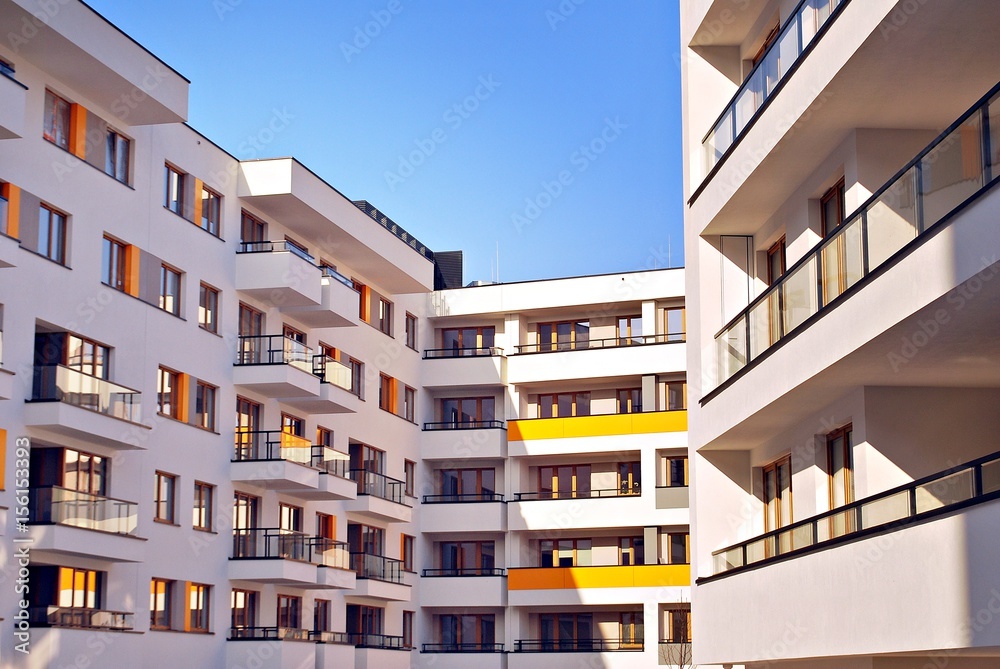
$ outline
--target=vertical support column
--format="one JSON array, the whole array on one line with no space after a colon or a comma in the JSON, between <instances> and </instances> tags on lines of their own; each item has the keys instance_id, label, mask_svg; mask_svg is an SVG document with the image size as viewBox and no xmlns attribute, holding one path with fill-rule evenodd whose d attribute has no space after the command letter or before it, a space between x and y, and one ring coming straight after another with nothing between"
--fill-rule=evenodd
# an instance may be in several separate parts
<instances>
[{"instance_id":1,"label":"vertical support column","mask_svg":"<svg viewBox=\"0 0 1000 669\"><path fill-rule=\"evenodd\" d=\"M655 564L659 564L660 560L660 552L659 527L643 527L644 551L644 564L650 565Z\"/></svg>"},{"instance_id":2,"label":"vertical support column","mask_svg":"<svg viewBox=\"0 0 1000 669\"><path fill-rule=\"evenodd\" d=\"M657 379L656 375L643 375L641 379L642 412L656 411L658 407Z\"/></svg>"}]
</instances>

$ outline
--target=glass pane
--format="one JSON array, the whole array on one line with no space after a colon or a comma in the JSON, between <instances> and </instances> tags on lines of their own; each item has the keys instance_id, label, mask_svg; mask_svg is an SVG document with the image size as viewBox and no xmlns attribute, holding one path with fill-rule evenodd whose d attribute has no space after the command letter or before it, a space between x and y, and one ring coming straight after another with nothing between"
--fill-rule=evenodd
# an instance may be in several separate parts
<instances>
[{"instance_id":1,"label":"glass pane","mask_svg":"<svg viewBox=\"0 0 1000 669\"><path fill-rule=\"evenodd\" d=\"M907 491L902 491L888 497L864 504L861 508L861 515L862 529L866 529L908 517L910 512L909 503L909 495Z\"/></svg>"},{"instance_id":2,"label":"glass pane","mask_svg":"<svg viewBox=\"0 0 1000 669\"><path fill-rule=\"evenodd\" d=\"M993 167L992 174L994 178L1000 175L1000 94L991 100L988 107L989 125L990 130L989 155L990 163Z\"/></svg>"},{"instance_id":3,"label":"glass pane","mask_svg":"<svg viewBox=\"0 0 1000 669\"><path fill-rule=\"evenodd\" d=\"M590 392L587 393L578 393L576 396L576 416L590 416Z\"/></svg>"},{"instance_id":4,"label":"glass pane","mask_svg":"<svg viewBox=\"0 0 1000 669\"><path fill-rule=\"evenodd\" d=\"M556 327L557 345L557 350L568 350L571 348L572 324L568 323L558 323Z\"/></svg>"},{"instance_id":5,"label":"glass pane","mask_svg":"<svg viewBox=\"0 0 1000 669\"><path fill-rule=\"evenodd\" d=\"M736 134L738 135L746 126L755 113L762 99L762 75L759 67L747 81L735 101L736 125Z\"/></svg>"},{"instance_id":6,"label":"glass pane","mask_svg":"<svg viewBox=\"0 0 1000 669\"><path fill-rule=\"evenodd\" d=\"M915 190L916 169L912 168L906 172L875 201L867 210L867 222L869 270L876 268L905 245L916 237L917 231L914 194Z\"/></svg>"},{"instance_id":7,"label":"glass pane","mask_svg":"<svg viewBox=\"0 0 1000 669\"><path fill-rule=\"evenodd\" d=\"M729 149L733 142L733 133L732 129L733 119L733 112L732 108L727 108L726 112L712 131L705 144L706 150L706 170L712 169Z\"/></svg>"},{"instance_id":8,"label":"glass pane","mask_svg":"<svg viewBox=\"0 0 1000 669\"><path fill-rule=\"evenodd\" d=\"M856 217L842 228L820 251L823 270L823 295L824 305L829 303L859 281L863 274L863 262L861 232L861 217Z\"/></svg>"},{"instance_id":9,"label":"glass pane","mask_svg":"<svg viewBox=\"0 0 1000 669\"><path fill-rule=\"evenodd\" d=\"M458 330L452 329L445 329L442 333L442 348L450 350L458 350L459 346L459 337Z\"/></svg>"},{"instance_id":10,"label":"glass pane","mask_svg":"<svg viewBox=\"0 0 1000 669\"><path fill-rule=\"evenodd\" d=\"M1000 490L1000 460L994 460L982 465L982 494L988 494Z\"/></svg>"},{"instance_id":11,"label":"glass pane","mask_svg":"<svg viewBox=\"0 0 1000 669\"><path fill-rule=\"evenodd\" d=\"M495 336L495 328L491 327L487 327L482 329L482 348L491 348L494 346Z\"/></svg>"},{"instance_id":12,"label":"glass pane","mask_svg":"<svg viewBox=\"0 0 1000 669\"><path fill-rule=\"evenodd\" d=\"M784 32L779 36L777 45L775 49L779 54L778 58L779 78L784 76L799 56L797 28L794 22L788 24Z\"/></svg>"},{"instance_id":13,"label":"glass pane","mask_svg":"<svg viewBox=\"0 0 1000 669\"><path fill-rule=\"evenodd\" d=\"M747 544L746 549L746 564L752 564L762 560L775 554L773 537L766 537Z\"/></svg>"},{"instance_id":14,"label":"glass pane","mask_svg":"<svg viewBox=\"0 0 1000 669\"><path fill-rule=\"evenodd\" d=\"M853 508L842 512L834 514L825 519L818 521L817 526L817 542L820 542L851 533L855 531L855 526L856 510Z\"/></svg>"},{"instance_id":15,"label":"glass pane","mask_svg":"<svg viewBox=\"0 0 1000 669\"><path fill-rule=\"evenodd\" d=\"M748 353L746 337L746 316L739 319L728 329L720 334L716 340L718 367L718 375L717 382L722 383L745 366L748 361L747 353Z\"/></svg>"},{"instance_id":16,"label":"glass pane","mask_svg":"<svg viewBox=\"0 0 1000 669\"><path fill-rule=\"evenodd\" d=\"M783 333L789 333L818 311L817 280L817 263L816 256L814 255L783 279L782 286Z\"/></svg>"},{"instance_id":17,"label":"glass pane","mask_svg":"<svg viewBox=\"0 0 1000 669\"><path fill-rule=\"evenodd\" d=\"M974 496L973 469L965 469L916 488L916 512L920 513L946 506L970 499Z\"/></svg>"},{"instance_id":18,"label":"glass pane","mask_svg":"<svg viewBox=\"0 0 1000 669\"><path fill-rule=\"evenodd\" d=\"M770 290L766 297L756 304L749 313L750 325L750 360L754 359L779 340L781 335L780 300L780 284Z\"/></svg>"},{"instance_id":19,"label":"glass pane","mask_svg":"<svg viewBox=\"0 0 1000 669\"><path fill-rule=\"evenodd\" d=\"M492 495L495 491L495 470L491 469L481 470L482 493L486 495Z\"/></svg>"},{"instance_id":20,"label":"glass pane","mask_svg":"<svg viewBox=\"0 0 1000 669\"><path fill-rule=\"evenodd\" d=\"M921 191L923 195L923 224L925 229L935 223L983 186L982 137L979 114L971 118L945 138L921 160Z\"/></svg>"}]
</instances>

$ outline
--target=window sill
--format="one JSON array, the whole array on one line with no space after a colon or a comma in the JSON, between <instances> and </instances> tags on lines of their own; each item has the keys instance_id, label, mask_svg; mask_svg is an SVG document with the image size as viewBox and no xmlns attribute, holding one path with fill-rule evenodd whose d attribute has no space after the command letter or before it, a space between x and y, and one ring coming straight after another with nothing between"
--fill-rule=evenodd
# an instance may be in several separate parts
<instances>
[{"instance_id":1,"label":"window sill","mask_svg":"<svg viewBox=\"0 0 1000 669\"><path fill-rule=\"evenodd\" d=\"M154 523L160 524L173 527L181 527L179 524L171 520L163 519L155 517L153 519Z\"/></svg>"},{"instance_id":2,"label":"window sill","mask_svg":"<svg viewBox=\"0 0 1000 669\"><path fill-rule=\"evenodd\" d=\"M218 532L210 528L196 527L192 527L193 530L207 534L214 535L218 535Z\"/></svg>"}]
</instances>

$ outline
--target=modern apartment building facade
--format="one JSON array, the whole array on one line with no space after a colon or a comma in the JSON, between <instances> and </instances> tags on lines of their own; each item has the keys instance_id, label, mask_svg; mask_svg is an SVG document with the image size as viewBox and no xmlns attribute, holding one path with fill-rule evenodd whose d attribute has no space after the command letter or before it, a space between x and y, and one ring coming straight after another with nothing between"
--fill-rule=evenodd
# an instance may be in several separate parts
<instances>
[{"instance_id":1,"label":"modern apartment building facade","mask_svg":"<svg viewBox=\"0 0 1000 669\"><path fill-rule=\"evenodd\" d=\"M842 0L691 0L681 3L689 353L690 384L695 662L766 667L911 668L996 666L1000 655L1000 548L995 539L1000 517L1000 457L993 439L1000 388L994 327L999 296L996 176L1000 167L1000 55L989 46L1000 20L993 2Z\"/></svg>"},{"instance_id":2,"label":"modern apartment building facade","mask_svg":"<svg viewBox=\"0 0 1000 669\"><path fill-rule=\"evenodd\" d=\"M685 663L690 653L684 291L682 269L462 288L447 263L366 201L353 202L293 158L239 161L186 124L188 81L82 3L2 0L0 26L14 28L0 46L0 380L0 517L2 575L0 667L433 667L650 666Z\"/></svg>"}]
</instances>

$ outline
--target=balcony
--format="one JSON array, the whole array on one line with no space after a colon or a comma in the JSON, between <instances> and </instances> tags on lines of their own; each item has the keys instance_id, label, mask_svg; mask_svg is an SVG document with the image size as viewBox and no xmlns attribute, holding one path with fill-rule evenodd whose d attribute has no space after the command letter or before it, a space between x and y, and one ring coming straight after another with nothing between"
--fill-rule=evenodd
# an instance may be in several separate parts
<instances>
[{"instance_id":1,"label":"balcony","mask_svg":"<svg viewBox=\"0 0 1000 669\"><path fill-rule=\"evenodd\" d=\"M227 662L226 666L237 667L253 666L258 669L296 669L307 666L315 666L318 644L314 642L316 633L303 629L276 627L238 627L229 629L226 648ZM267 649L266 653L259 652L262 647ZM259 642L252 644L241 643L247 641ZM333 637L336 633L324 633Z\"/></svg>"},{"instance_id":2,"label":"balcony","mask_svg":"<svg viewBox=\"0 0 1000 669\"><path fill-rule=\"evenodd\" d=\"M777 94L786 78L790 75L851 0L833 0L833 9L817 10L814 0L802 0L793 11L771 46L767 49L702 141L707 182L760 114L773 96Z\"/></svg>"},{"instance_id":3,"label":"balcony","mask_svg":"<svg viewBox=\"0 0 1000 669\"><path fill-rule=\"evenodd\" d=\"M346 278L331 267L320 265L321 278L320 301L319 306L285 307L280 310L288 314L309 327L348 327L360 325L360 296L350 279Z\"/></svg>"},{"instance_id":4,"label":"balcony","mask_svg":"<svg viewBox=\"0 0 1000 669\"><path fill-rule=\"evenodd\" d=\"M313 350L294 339L281 335L254 335L250 336L240 336L234 373L234 384L246 387L273 399L306 398L316 401L320 394L320 379L313 374Z\"/></svg>"},{"instance_id":5,"label":"balcony","mask_svg":"<svg viewBox=\"0 0 1000 669\"><path fill-rule=\"evenodd\" d=\"M508 452L510 456L543 455L559 455L571 450L575 452L599 451L607 448L605 441L614 449L619 448L617 440L596 440L592 443L580 441L592 437L615 437L664 433L679 433L687 430L687 412L683 410L550 418L540 418L513 420L507 423ZM571 445L564 440L575 440Z\"/></svg>"},{"instance_id":6,"label":"balcony","mask_svg":"<svg viewBox=\"0 0 1000 669\"><path fill-rule=\"evenodd\" d=\"M685 509L689 508L690 502L689 486L657 486L655 492L657 509Z\"/></svg>"},{"instance_id":7,"label":"balcony","mask_svg":"<svg viewBox=\"0 0 1000 669\"><path fill-rule=\"evenodd\" d=\"M426 495L422 498L423 506L421 510L421 528L424 533L477 532L504 532L506 528L506 508L503 495L495 492L485 492L468 494L448 494Z\"/></svg>"},{"instance_id":8,"label":"balcony","mask_svg":"<svg viewBox=\"0 0 1000 669\"><path fill-rule=\"evenodd\" d=\"M357 492L357 484L348 478L349 455L321 445L313 445L307 439L279 431L237 431L235 448L231 466L231 477L233 481L290 494L308 500L355 499Z\"/></svg>"},{"instance_id":9,"label":"balcony","mask_svg":"<svg viewBox=\"0 0 1000 669\"><path fill-rule=\"evenodd\" d=\"M246 243L241 243L236 257L236 286L237 290L271 305L283 311L288 308L301 307L318 307L321 302L321 274L313 257L294 244L284 240Z\"/></svg>"},{"instance_id":10,"label":"balcony","mask_svg":"<svg viewBox=\"0 0 1000 669\"><path fill-rule=\"evenodd\" d=\"M476 606L489 607L506 607L507 597L506 569L494 567L476 567L474 568L436 568L423 570L422 575L420 597L422 606L431 607L467 607L473 601Z\"/></svg>"},{"instance_id":11,"label":"balcony","mask_svg":"<svg viewBox=\"0 0 1000 669\"><path fill-rule=\"evenodd\" d=\"M24 413L26 426L62 437L71 437L95 444L126 449L142 449L150 428L141 424L141 393L137 391L62 365L35 366L31 401L27 402Z\"/></svg>"},{"instance_id":12,"label":"balcony","mask_svg":"<svg viewBox=\"0 0 1000 669\"><path fill-rule=\"evenodd\" d=\"M512 653L557 653L568 652L572 653L583 652L616 652L620 651L641 652L643 648L643 643L640 636L640 640L630 639L567 639L563 640L533 639L515 640Z\"/></svg>"},{"instance_id":13,"label":"balcony","mask_svg":"<svg viewBox=\"0 0 1000 669\"><path fill-rule=\"evenodd\" d=\"M130 612L120 612L89 608L63 607L51 605L30 607L28 612L31 625L35 627L47 627L89 629L112 631L131 631L134 627L134 614Z\"/></svg>"},{"instance_id":14,"label":"balcony","mask_svg":"<svg viewBox=\"0 0 1000 669\"><path fill-rule=\"evenodd\" d=\"M570 605L581 602L590 603L619 604L640 602L646 595L636 590L642 588L654 588L660 590L660 597L665 596L665 588L684 588L691 584L690 565L643 564L638 565L610 565L563 567L525 567L508 569L507 589L510 606Z\"/></svg>"},{"instance_id":15,"label":"balcony","mask_svg":"<svg viewBox=\"0 0 1000 669\"><path fill-rule=\"evenodd\" d=\"M505 648L503 643L431 643L429 644L422 644L421 652L426 653L503 653Z\"/></svg>"},{"instance_id":16,"label":"balcony","mask_svg":"<svg viewBox=\"0 0 1000 669\"><path fill-rule=\"evenodd\" d=\"M648 492L644 498L640 487L619 487L606 489L570 490L558 492L544 491L515 493L514 499L508 501L507 523L509 531L538 530L610 528L619 527L623 518L636 518L648 513L652 506Z\"/></svg>"},{"instance_id":17,"label":"balcony","mask_svg":"<svg viewBox=\"0 0 1000 669\"><path fill-rule=\"evenodd\" d=\"M428 388L441 389L455 389L472 386L491 387L501 387L507 384L507 359L499 347L488 348L436 349L423 350L423 360L436 361L425 364L423 385Z\"/></svg>"},{"instance_id":18,"label":"balcony","mask_svg":"<svg viewBox=\"0 0 1000 669\"><path fill-rule=\"evenodd\" d=\"M27 87L5 72L0 74L0 139L15 139L24 136L25 130Z\"/></svg>"},{"instance_id":19,"label":"balcony","mask_svg":"<svg viewBox=\"0 0 1000 669\"><path fill-rule=\"evenodd\" d=\"M345 543L326 538L275 528L254 528L250 529L233 529L234 546L229 568L229 579L244 580L310 589L317 588L353 588L356 580L351 570L351 559Z\"/></svg>"},{"instance_id":20,"label":"balcony","mask_svg":"<svg viewBox=\"0 0 1000 669\"><path fill-rule=\"evenodd\" d=\"M116 562L139 562L144 559L146 544L136 534L138 511L138 504L53 486L31 488L29 499L29 523L32 527L33 546L32 551L38 554L66 555L90 557Z\"/></svg>"},{"instance_id":21,"label":"balcony","mask_svg":"<svg viewBox=\"0 0 1000 669\"><path fill-rule=\"evenodd\" d=\"M989 158L998 150L997 138L988 131L988 116L1000 113L999 85L994 88L879 189L864 204L787 271L774 285L756 298L715 335L718 375L716 388L705 396L706 402L755 363L804 330L922 244L931 234L950 223L956 213L990 190L997 180Z\"/></svg>"},{"instance_id":22,"label":"balcony","mask_svg":"<svg viewBox=\"0 0 1000 669\"><path fill-rule=\"evenodd\" d=\"M424 460L454 460L458 458L485 458L498 459L506 457L506 428L502 420L451 422L424 422L421 443L421 453Z\"/></svg>"},{"instance_id":23,"label":"balcony","mask_svg":"<svg viewBox=\"0 0 1000 669\"><path fill-rule=\"evenodd\" d=\"M656 372L682 372L686 367L685 333L664 334L623 338L589 339L571 342L518 345L508 364L508 380L510 384L541 383L563 380L576 380L641 375Z\"/></svg>"},{"instance_id":24,"label":"balcony","mask_svg":"<svg viewBox=\"0 0 1000 669\"><path fill-rule=\"evenodd\" d=\"M357 483L357 499L345 502L345 510L363 516L389 522L411 522L413 508L406 503L405 490L405 482L385 475L381 473L362 469L351 469L348 476Z\"/></svg>"},{"instance_id":25,"label":"balcony","mask_svg":"<svg viewBox=\"0 0 1000 669\"><path fill-rule=\"evenodd\" d=\"M692 647L691 642L677 642L666 640L660 640L658 644L658 665L670 665L680 667L687 667L692 666Z\"/></svg>"},{"instance_id":26,"label":"balcony","mask_svg":"<svg viewBox=\"0 0 1000 669\"><path fill-rule=\"evenodd\" d=\"M404 582L403 561L396 559L363 552L350 552L351 565L357 575L357 583L353 594L360 596L389 601L410 601L411 595L411 587Z\"/></svg>"},{"instance_id":27,"label":"balcony","mask_svg":"<svg viewBox=\"0 0 1000 669\"><path fill-rule=\"evenodd\" d=\"M312 399L307 398L285 400L289 404L313 413L357 413L363 405L360 375L355 376L351 367L325 355L315 355L313 359L313 374L320 379L320 390L318 398Z\"/></svg>"}]
</instances>

